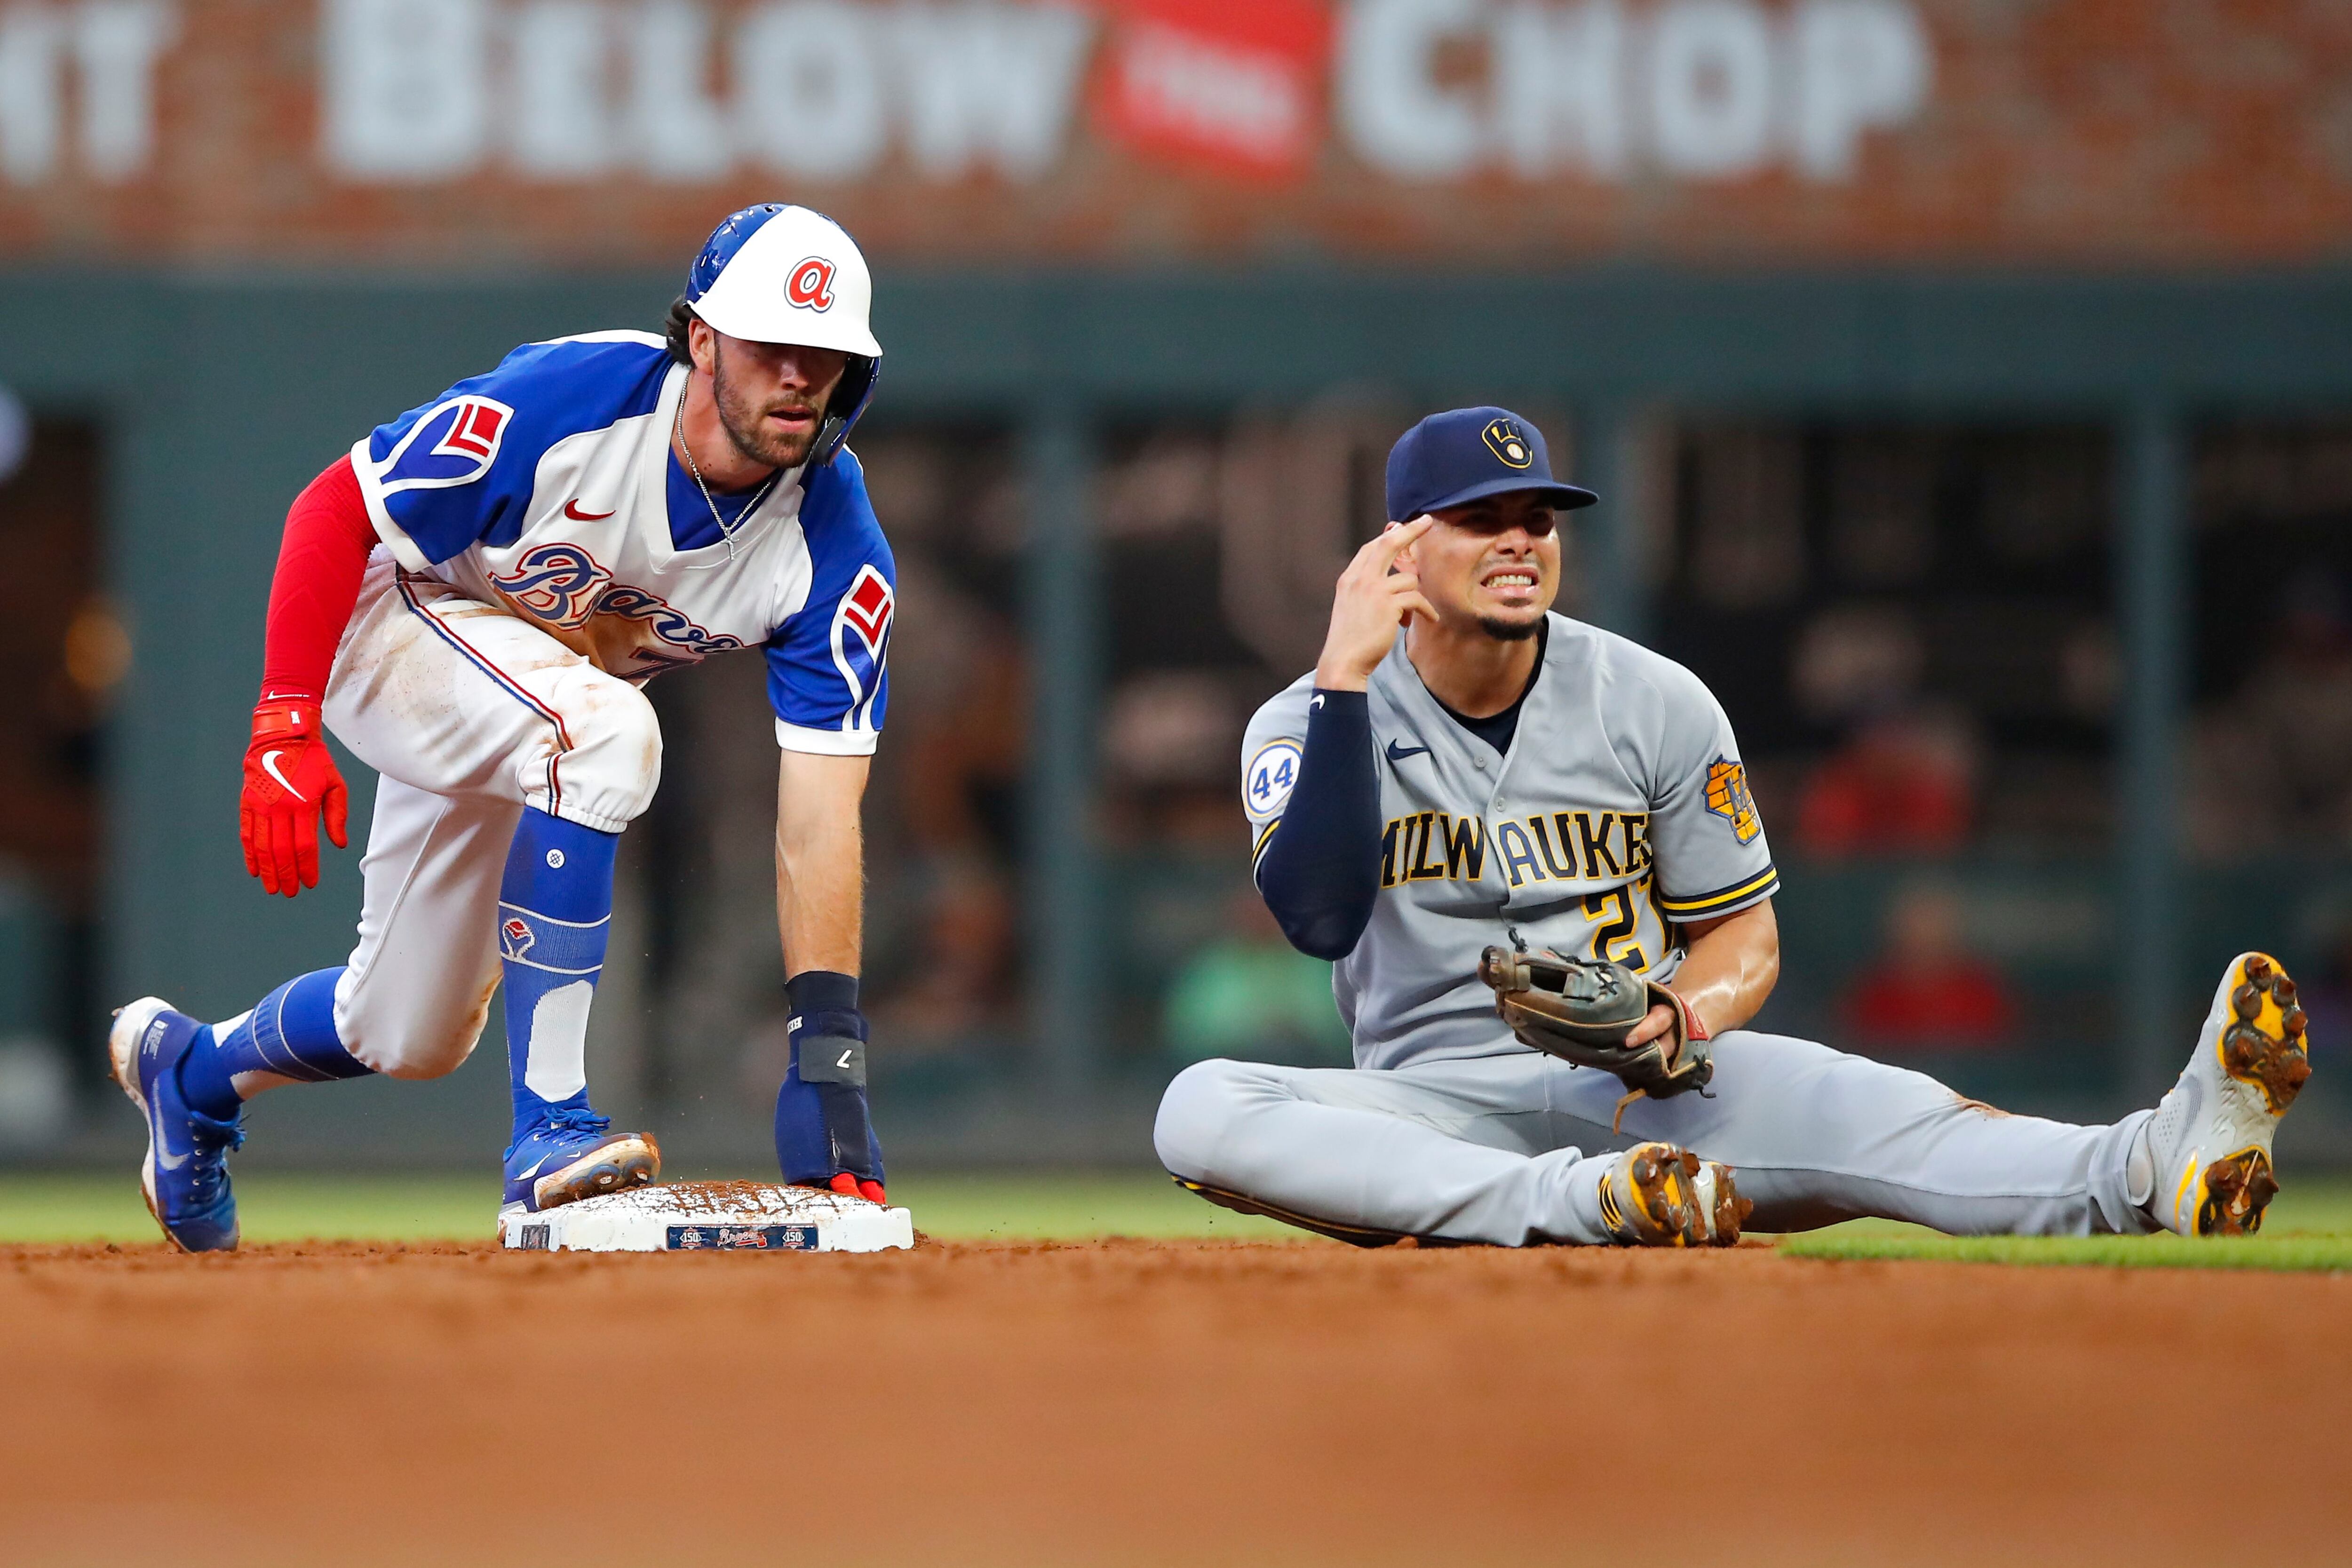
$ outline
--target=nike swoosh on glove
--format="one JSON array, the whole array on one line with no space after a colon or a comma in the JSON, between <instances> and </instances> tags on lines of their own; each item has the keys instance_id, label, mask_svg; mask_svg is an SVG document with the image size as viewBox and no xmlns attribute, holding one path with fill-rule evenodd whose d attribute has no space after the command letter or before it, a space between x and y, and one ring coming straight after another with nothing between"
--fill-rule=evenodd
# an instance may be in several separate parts
<instances>
[{"instance_id":1,"label":"nike swoosh on glove","mask_svg":"<svg viewBox=\"0 0 2352 1568\"><path fill-rule=\"evenodd\" d=\"M255 708L251 740L244 762L239 828L248 873L259 879L268 891L293 898L302 888L317 886L319 870L318 826L322 817L329 838L339 848L347 847L348 791L324 739L319 702L309 699L266 699Z\"/></svg>"}]
</instances>

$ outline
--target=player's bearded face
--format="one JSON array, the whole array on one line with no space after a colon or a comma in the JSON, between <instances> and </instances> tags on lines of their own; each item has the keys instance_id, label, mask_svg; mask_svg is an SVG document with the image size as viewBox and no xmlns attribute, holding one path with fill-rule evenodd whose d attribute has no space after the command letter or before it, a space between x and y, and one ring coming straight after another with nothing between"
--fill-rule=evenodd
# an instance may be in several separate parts
<instances>
[{"instance_id":1,"label":"player's bearded face","mask_svg":"<svg viewBox=\"0 0 2352 1568\"><path fill-rule=\"evenodd\" d=\"M1415 543L1412 552L1423 593L1445 622L1474 622L1489 636L1508 641L1533 637L1557 595L1560 575L1560 542L1552 510L1535 492L1510 492L1435 513L1437 524Z\"/></svg>"},{"instance_id":2,"label":"player's bearded face","mask_svg":"<svg viewBox=\"0 0 2352 1568\"><path fill-rule=\"evenodd\" d=\"M804 461L814 445L829 398L846 367L846 355L835 350L753 342L716 334L711 345L714 399L720 422L731 444L744 458L769 468L789 468Z\"/></svg>"}]
</instances>

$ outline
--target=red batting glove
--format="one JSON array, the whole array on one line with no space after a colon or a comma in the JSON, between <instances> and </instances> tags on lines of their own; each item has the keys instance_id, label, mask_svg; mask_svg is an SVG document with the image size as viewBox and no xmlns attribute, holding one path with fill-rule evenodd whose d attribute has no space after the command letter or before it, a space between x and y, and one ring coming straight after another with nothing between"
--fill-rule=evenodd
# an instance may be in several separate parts
<instances>
[{"instance_id":1,"label":"red batting glove","mask_svg":"<svg viewBox=\"0 0 2352 1568\"><path fill-rule=\"evenodd\" d=\"M319 870L318 822L322 816L328 837L338 848L347 847L348 791L325 742L319 701L309 698L265 699L254 710L252 738L244 760L241 796L241 836L248 873L259 879L268 891L294 897L301 888L317 886Z\"/></svg>"}]
</instances>

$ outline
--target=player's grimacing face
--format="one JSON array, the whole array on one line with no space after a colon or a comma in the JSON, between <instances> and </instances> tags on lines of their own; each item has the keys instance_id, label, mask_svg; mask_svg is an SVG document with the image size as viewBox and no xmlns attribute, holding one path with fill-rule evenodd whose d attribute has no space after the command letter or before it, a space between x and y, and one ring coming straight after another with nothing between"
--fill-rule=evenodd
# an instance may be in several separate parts
<instances>
[{"instance_id":1,"label":"player's grimacing face","mask_svg":"<svg viewBox=\"0 0 2352 1568\"><path fill-rule=\"evenodd\" d=\"M1533 635L1558 594L1560 573L1560 542L1553 511L1539 491L1513 491L1434 512L1434 524L1409 551L1423 595L1444 621L1474 621L1490 635L1510 640Z\"/></svg>"},{"instance_id":2,"label":"player's grimacing face","mask_svg":"<svg viewBox=\"0 0 2352 1568\"><path fill-rule=\"evenodd\" d=\"M848 357L843 351L742 340L709 331L709 365L717 412L730 442L746 459L772 468L790 468L804 460L812 448L830 397L845 369ZM703 363L702 343L696 342L698 367Z\"/></svg>"}]
</instances>

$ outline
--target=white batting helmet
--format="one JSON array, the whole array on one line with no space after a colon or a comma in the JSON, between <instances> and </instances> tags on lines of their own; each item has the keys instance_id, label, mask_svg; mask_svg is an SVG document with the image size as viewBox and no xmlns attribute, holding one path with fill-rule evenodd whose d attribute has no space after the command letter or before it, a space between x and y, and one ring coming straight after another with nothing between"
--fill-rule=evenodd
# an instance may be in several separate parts
<instances>
[{"instance_id":1,"label":"white batting helmet","mask_svg":"<svg viewBox=\"0 0 2352 1568\"><path fill-rule=\"evenodd\" d=\"M847 233L831 218L805 207L773 203L744 207L720 222L698 255L690 269L684 299L695 314L717 331L737 339L838 350L851 356L810 455L809 467L819 469L830 461L871 399L882 351L869 326L872 279L863 255Z\"/></svg>"}]
</instances>

